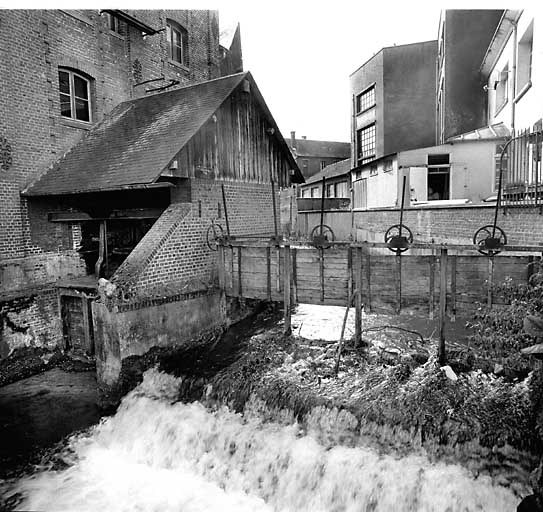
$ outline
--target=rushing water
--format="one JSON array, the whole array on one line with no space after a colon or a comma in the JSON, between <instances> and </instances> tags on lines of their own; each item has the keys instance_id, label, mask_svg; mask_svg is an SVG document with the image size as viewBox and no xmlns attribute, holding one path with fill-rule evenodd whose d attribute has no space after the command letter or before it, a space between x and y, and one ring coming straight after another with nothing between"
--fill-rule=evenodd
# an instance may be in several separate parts
<instances>
[{"instance_id":1,"label":"rushing water","mask_svg":"<svg viewBox=\"0 0 543 512\"><path fill-rule=\"evenodd\" d=\"M285 426L235 414L224 408L212 412L197 402L188 405L176 401L180 380L152 370L146 373L143 383L125 397L116 414L84 434L73 437L61 455L68 464L65 470L46 470L4 486L4 498L19 492L23 498L16 510L131 511L306 511L420 511L461 512L485 510L495 512L515 510L518 500L508 489L493 486L487 477L473 478L461 466L430 463L426 458L419 456L396 458L362 447L353 448L338 446L326 448L309 435L304 435L297 425Z\"/></svg>"}]
</instances>

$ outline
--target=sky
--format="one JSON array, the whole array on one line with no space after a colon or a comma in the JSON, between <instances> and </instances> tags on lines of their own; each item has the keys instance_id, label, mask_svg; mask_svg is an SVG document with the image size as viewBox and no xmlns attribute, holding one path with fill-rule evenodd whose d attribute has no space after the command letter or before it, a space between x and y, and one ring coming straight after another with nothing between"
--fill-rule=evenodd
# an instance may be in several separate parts
<instances>
[{"instance_id":1,"label":"sky","mask_svg":"<svg viewBox=\"0 0 543 512\"><path fill-rule=\"evenodd\" d=\"M498 8L495 0L450 1L445 5L442 0L403 0L265 0L193 0L183 1L161 0L151 3L147 0L117 0L113 2L88 3L81 0L33 1L23 0L19 7L78 8L123 8L138 9L159 8L180 9L193 8L218 10L222 33L229 42L228 35L233 33L236 24L240 22L244 69L251 72L284 137L288 138L293 130L298 138L305 135L308 139L350 141L350 123L351 97L348 76L383 47L432 40L437 38L440 10L446 8ZM12 7L4 0L0 0L0 7ZM509 0L509 4L518 4L513 0ZM508 5L515 9L519 5Z\"/></svg>"},{"instance_id":2,"label":"sky","mask_svg":"<svg viewBox=\"0 0 543 512\"><path fill-rule=\"evenodd\" d=\"M351 100L349 75L383 47L437 39L440 9L439 4L418 7L411 2L369 1L290 1L244 2L235 0L218 4L221 32L228 32L239 20L245 71L251 72L284 137L288 138L293 130L298 138L305 135L308 139L350 141L350 120Z\"/></svg>"}]
</instances>

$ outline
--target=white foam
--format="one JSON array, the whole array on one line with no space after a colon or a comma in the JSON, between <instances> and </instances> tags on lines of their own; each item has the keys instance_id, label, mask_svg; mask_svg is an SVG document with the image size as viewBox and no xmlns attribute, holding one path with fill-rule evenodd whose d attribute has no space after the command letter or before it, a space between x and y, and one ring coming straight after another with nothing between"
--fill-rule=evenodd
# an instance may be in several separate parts
<instances>
[{"instance_id":1,"label":"white foam","mask_svg":"<svg viewBox=\"0 0 543 512\"><path fill-rule=\"evenodd\" d=\"M430 463L424 456L410 456L396 459L363 447L351 448L338 446L328 449L309 436L302 435L296 425L286 426L245 418L226 409L211 412L199 403L171 403L174 390L179 388L179 381L151 371L146 377L146 382L125 398L116 415L106 420L86 435L73 438L70 444L76 455L75 464L63 471L48 471L20 480L10 492L22 492L25 497L19 510L136 511L310 511L387 511L424 512L437 511L464 512L485 510L495 512L515 510L518 500L510 490L495 486L485 476L475 480L461 466Z\"/></svg>"}]
</instances>

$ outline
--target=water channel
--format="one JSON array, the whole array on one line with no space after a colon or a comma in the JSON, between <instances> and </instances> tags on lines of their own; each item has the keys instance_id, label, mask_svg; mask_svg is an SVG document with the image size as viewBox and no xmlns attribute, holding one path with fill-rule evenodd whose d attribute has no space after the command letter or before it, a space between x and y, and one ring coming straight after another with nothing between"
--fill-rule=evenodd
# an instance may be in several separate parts
<instances>
[{"instance_id":1,"label":"water channel","mask_svg":"<svg viewBox=\"0 0 543 512\"><path fill-rule=\"evenodd\" d=\"M325 444L319 432L305 431L297 424L265 422L250 408L242 415L217 404L199 402L185 403L178 401L185 376L189 370L201 375L225 366L239 347L236 330L227 333L220 348L203 362L199 356L170 361L179 377L153 369L147 371L142 382L124 398L116 412L59 444L38 466L0 482L0 503L14 510L127 511L231 511L346 511L377 512L381 511L430 512L514 511L520 499L510 489L493 484L489 476L475 477L461 465L431 462L423 455L396 456L381 453L363 444L348 446L329 440ZM250 322L242 328L252 334L263 326ZM44 375L33 377L37 383L52 378ZM304 329L311 330L311 324L306 314ZM36 387L38 397L46 396Z\"/></svg>"}]
</instances>

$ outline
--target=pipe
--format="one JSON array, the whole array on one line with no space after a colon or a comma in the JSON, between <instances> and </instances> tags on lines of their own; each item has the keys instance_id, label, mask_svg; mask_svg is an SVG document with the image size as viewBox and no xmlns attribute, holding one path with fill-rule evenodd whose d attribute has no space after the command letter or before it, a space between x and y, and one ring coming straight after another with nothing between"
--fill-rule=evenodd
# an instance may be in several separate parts
<instances>
[{"instance_id":1,"label":"pipe","mask_svg":"<svg viewBox=\"0 0 543 512\"><path fill-rule=\"evenodd\" d=\"M515 135L515 117L516 107L515 103L516 89L516 71L517 65L516 63L517 59L517 55L518 21L513 22L513 48L512 71L512 92L513 92L511 100L511 125L513 136Z\"/></svg>"}]
</instances>

